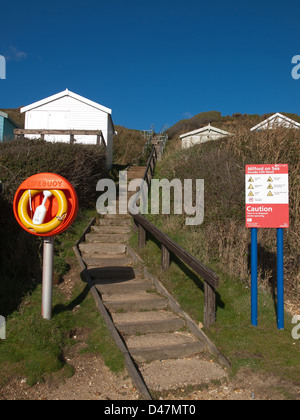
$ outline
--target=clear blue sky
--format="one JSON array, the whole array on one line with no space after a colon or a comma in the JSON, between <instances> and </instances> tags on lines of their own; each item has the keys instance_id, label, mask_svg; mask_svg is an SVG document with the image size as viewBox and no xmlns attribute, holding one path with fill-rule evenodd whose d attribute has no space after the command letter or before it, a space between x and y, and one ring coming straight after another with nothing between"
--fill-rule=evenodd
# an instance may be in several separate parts
<instances>
[{"instance_id":1,"label":"clear blue sky","mask_svg":"<svg viewBox=\"0 0 300 420\"><path fill-rule=\"evenodd\" d=\"M211 2L199 0L138 0L116 0L58 1L16 0L12 2L2 1L0 8L0 54L7 58L7 80L0 80L0 108L12 108L27 105L61 91L66 88L112 109L114 123L131 128L148 129L154 123L157 130L165 123L172 125L181 119L206 111L216 110L227 116L237 112L262 114L272 112L288 112L300 114L300 80L294 80L291 76L293 56L300 55L300 0L277 1L215 0Z\"/></svg>"}]
</instances>

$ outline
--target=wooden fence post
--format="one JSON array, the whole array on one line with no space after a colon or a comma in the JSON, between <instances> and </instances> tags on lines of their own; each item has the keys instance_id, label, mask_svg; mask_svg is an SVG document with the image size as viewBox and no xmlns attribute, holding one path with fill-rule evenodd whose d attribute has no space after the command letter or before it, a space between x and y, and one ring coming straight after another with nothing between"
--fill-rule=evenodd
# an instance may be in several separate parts
<instances>
[{"instance_id":1,"label":"wooden fence post","mask_svg":"<svg viewBox=\"0 0 300 420\"><path fill-rule=\"evenodd\" d=\"M168 249L162 244L161 245L161 263L162 271L166 271L170 266L170 253Z\"/></svg>"},{"instance_id":2,"label":"wooden fence post","mask_svg":"<svg viewBox=\"0 0 300 420\"><path fill-rule=\"evenodd\" d=\"M133 232L136 233L138 232L138 224L134 218Z\"/></svg>"},{"instance_id":3,"label":"wooden fence post","mask_svg":"<svg viewBox=\"0 0 300 420\"><path fill-rule=\"evenodd\" d=\"M143 226L139 224L138 227L138 248L141 249L145 247L146 245L146 231L143 227Z\"/></svg>"},{"instance_id":4,"label":"wooden fence post","mask_svg":"<svg viewBox=\"0 0 300 420\"><path fill-rule=\"evenodd\" d=\"M216 293L215 289L206 282L204 282L204 327L208 329L216 322Z\"/></svg>"}]
</instances>

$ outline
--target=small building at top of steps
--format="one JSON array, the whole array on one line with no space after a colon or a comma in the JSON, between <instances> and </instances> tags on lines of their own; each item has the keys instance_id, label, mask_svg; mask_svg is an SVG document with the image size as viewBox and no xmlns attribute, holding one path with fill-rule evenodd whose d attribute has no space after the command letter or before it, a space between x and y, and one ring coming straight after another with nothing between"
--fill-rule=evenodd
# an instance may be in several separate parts
<instances>
[{"instance_id":1,"label":"small building at top of steps","mask_svg":"<svg viewBox=\"0 0 300 420\"><path fill-rule=\"evenodd\" d=\"M187 133L181 135L180 138L182 141L182 149L193 147L194 145L204 143L209 141L216 140L229 136L231 133L212 126L209 123L209 125Z\"/></svg>"}]
</instances>

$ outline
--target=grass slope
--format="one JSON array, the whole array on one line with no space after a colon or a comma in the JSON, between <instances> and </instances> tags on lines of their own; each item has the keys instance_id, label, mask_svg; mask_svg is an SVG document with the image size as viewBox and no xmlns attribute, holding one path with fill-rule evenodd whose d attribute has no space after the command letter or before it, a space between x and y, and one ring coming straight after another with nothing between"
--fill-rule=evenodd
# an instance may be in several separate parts
<instances>
[{"instance_id":1,"label":"grass slope","mask_svg":"<svg viewBox=\"0 0 300 420\"><path fill-rule=\"evenodd\" d=\"M5 385L12 377L25 377L28 384L33 385L38 382L42 382L53 374L58 373L61 378L68 377L73 374L73 370L66 360L66 356L69 350L75 343L72 332L83 328L88 334L82 352L101 355L105 363L114 372L124 371L124 360L109 333L103 320L95 306L94 300L89 293L89 289L86 283L80 280L80 272L73 252L72 247L91 219L93 212L85 210L73 225L71 229L59 236L55 243L57 257L68 263L69 269L73 269L76 280L70 298L66 296L58 285L54 286L53 299L53 318L51 322L41 319L41 301L42 289L41 284L37 284L34 289L26 294L18 308L7 316L6 321L7 340L0 340L0 397L1 395L1 386Z\"/></svg>"},{"instance_id":2,"label":"grass slope","mask_svg":"<svg viewBox=\"0 0 300 420\"><path fill-rule=\"evenodd\" d=\"M246 164L273 163L289 163L291 197L290 204L290 229L285 232L285 266L286 296L299 310L300 292L300 254L299 206L300 188L298 180L300 168L299 149L300 132L292 130L277 130L273 132L252 133L242 124L235 135L228 139L208 143L183 151L177 137L169 141L165 155L156 168L156 179L205 179L205 217L203 225L194 227L185 225L186 215L147 215L150 220L198 259L217 272L221 281L218 293L217 323L209 330L208 334L231 361L234 374L242 367L274 374L285 380L299 384L300 370L299 364L300 352L300 340L292 339L292 316L286 312L285 331L278 331L276 321L276 231L268 229L259 230L259 327L255 328L251 326L250 308L250 231L245 228L245 180L244 173ZM161 274L160 264L161 254L159 245L151 237L141 255L154 274L158 276L187 312L198 322L203 322L203 282L180 262L173 259L170 270ZM133 237L132 244L137 250L137 238Z\"/></svg>"}]
</instances>

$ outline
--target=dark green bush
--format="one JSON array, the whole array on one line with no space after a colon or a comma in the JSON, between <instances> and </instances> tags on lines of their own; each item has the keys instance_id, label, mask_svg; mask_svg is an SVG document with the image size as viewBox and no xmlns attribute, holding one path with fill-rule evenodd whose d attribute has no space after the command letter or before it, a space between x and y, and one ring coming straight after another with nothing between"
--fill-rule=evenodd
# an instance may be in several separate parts
<instances>
[{"instance_id":1,"label":"dark green bush","mask_svg":"<svg viewBox=\"0 0 300 420\"><path fill-rule=\"evenodd\" d=\"M79 200L81 206L89 206L95 203L97 181L106 175L105 162L105 151L102 147L89 145L54 143L50 143L40 140L35 141L31 140L25 140L1 144L0 149L0 179L4 185L5 193L5 199L11 203L18 186L27 178L32 175L43 172L51 172L56 173L68 179L76 190Z\"/></svg>"}]
</instances>

